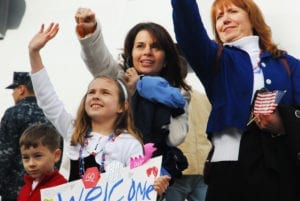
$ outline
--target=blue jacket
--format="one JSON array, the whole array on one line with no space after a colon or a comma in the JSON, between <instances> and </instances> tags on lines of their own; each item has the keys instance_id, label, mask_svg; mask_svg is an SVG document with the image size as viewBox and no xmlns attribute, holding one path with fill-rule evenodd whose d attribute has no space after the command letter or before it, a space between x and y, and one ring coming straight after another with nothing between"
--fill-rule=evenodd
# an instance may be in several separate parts
<instances>
[{"instance_id":1,"label":"blue jacket","mask_svg":"<svg viewBox=\"0 0 300 201\"><path fill-rule=\"evenodd\" d=\"M208 97L212 105L212 109L207 126L207 133L222 131L226 126L232 126L246 131L246 124L249 119L253 86L253 72L250 58L247 53L242 50L232 47L224 46L224 49L219 59L218 69L216 74L214 65L218 48L218 44L214 41L210 39L203 25L196 0L172 0L173 12L173 20L176 37L178 43L196 74L202 82ZM274 59L270 53L264 52L261 55L261 60L259 64L264 74L265 87L270 90L288 90L281 102L283 104L300 104L300 61L293 57L287 54L283 55L286 59L291 69L291 75L289 75L280 59Z\"/></svg>"}]
</instances>

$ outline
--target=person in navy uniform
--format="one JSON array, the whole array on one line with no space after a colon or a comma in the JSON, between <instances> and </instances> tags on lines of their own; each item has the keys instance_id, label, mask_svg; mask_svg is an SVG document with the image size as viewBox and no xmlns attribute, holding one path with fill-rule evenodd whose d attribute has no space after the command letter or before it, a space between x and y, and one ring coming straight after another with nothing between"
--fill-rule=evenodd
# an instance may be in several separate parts
<instances>
[{"instance_id":1,"label":"person in navy uniform","mask_svg":"<svg viewBox=\"0 0 300 201\"><path fill-rule=\"evenodd\" d=\"M23 176L25 172L22 162L19 146L18 147L19 138L25 129L31 125L37 123L47 123L49 122L44 115L42 111L38 106L32 85L29 73L27 72L14 72L13 77L13 82L5 88L13 90L12 94L15 104L15 105L6 110L1 120L0 135L0 193L3 201L15 201L17 197L20 188L23 184Z\"/></svg>"}]
</instances>

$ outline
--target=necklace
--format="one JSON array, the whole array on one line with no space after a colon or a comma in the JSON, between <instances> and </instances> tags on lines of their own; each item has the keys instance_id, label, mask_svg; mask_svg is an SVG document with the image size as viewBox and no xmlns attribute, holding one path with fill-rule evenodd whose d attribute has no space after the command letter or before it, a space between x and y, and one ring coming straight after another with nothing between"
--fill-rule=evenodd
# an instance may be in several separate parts
<instances>
[{"instance_id":1,"label":"necklace","mask_svg":"<svg viewBox=\"0 0 300 201\"><path fill-rule=\"evenodd\" d=\"M89 143L88 142L88 137L91 132L92 131L88 131L86 137L85 135L83 146L82 144L79 150L79 174L81 178L84 176L85 170L85 163L83 155L83 151L84 149L86 150ZM100 173L104 173L105 171L104 164L105 166L105 149L104 149L106 144L111 141L113 142L114 141L116 137L115 133L112 133L108 138L106 142L104 144L100 151L101 153L102 151L101 160L98 168ZM90 155L96 156L96 153L91 153ZM95 148L96 150L98 145L98 143Z\"/></svg>"}]
</instances>

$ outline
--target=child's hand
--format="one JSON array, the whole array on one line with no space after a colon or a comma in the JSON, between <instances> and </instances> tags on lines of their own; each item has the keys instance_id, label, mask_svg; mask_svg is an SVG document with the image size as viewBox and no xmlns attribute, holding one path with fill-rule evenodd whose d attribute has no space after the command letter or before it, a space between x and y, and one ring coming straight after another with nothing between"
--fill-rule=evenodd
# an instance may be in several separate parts
<instances>
[{"instance_id":1,"label":"child's hand","mask_svg":"<svg viewBox=\"0 0 300 201\"><path fill-rule=\"evenodd\" d=\"M40 49L43 48L48 41L55 37L59 29L59 25L56 23L51 23L47 29L45 31L44 28L44 24L42 24L40 29L38 33L33 37L29 43L28 47L29 49L29 54L31 66L31 72L34 73L42 69L44 65L43 65L41 56L40 55Z\"/></svg>"},{"instance_id":2,"label":"child's hand","mask_svg":"<svg viewBox=\"0 0 300 201\"><path fill-rule=\"evenodd\" d=\"M40 29L38 33L32 38L29 44L29 51L32 52L37 52L42 48L43 48L46 43L50 40L55 37L59 29L59 24L55 23L51 23L47 29L45 31L44 28L44 24L42 24Z\"/></svg>"},{"instance_id":3,"label":"child's hand","mask_svg":"<svg viewBox=\"0 0 300 201\"><path fill-rule=\"evenodd\" d=\"M172 179L168 176L158 176L160 177L156 178L153 185L156 192L160 195L164 193L169 185L169 181Z\"/></svg>"}]
</instances>

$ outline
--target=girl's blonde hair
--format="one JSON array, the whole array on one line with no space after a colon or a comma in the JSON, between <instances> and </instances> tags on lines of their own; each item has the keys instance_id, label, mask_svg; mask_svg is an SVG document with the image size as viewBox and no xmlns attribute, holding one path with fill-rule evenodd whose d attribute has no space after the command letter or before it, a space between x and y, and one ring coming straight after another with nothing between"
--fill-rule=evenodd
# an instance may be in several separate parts
<instances>
[{"instance_id":1,"label":"girl's blonde hair","mask_svg":"<svg viewBox=\"0 0 300 201\"><path fill-rule=\"evenodd\" d=\"M242 9L248 13L249 19L253 27L253 33L259 37L259 42L260 48L264 51L271 53L274 57L278 57L282 55L285 51L278 49L277 45L272 41L272 36L271 29L266 23L264 19L263 15L261 11L257 5L253 0L215 0L212 6L211 13L211 19L213 31L215 36L215 40L220 44L224 44L223 43L220 39L218 34L216 30L216 14L217 10L223 7L230 6L228 5L232 4Z\"/></svg>"},{"instance_id":2,"label":"girl's blonde hair","mask_svg":"<svg viewBox=\"0 0 300 201\"><path fill-rule=\"evenodd\" d=\"M101 75L94 78L92 82L96 79L108 79L114 81L114 82L118 88L119 104L122 106L123 112L119 114L115 123L114 127L114 131L116 135L118 135L123 132L129 133L139 140L142 144L142 140L140 134L136 130L134 124L133 117L130 100L130 96L128 96L128 90L126 86L123 81L118 79L113 79L112 77ZM91 128L91 119L88 115L85 109L85 104L87 96L87 92L83 97L79 106L77 113L77 117L74 123L74 132L71 139L71 145L75 145L79 144L83 145L85 137L88 137L87 134ZM126 110L126 102L128 102L128 106Z\"/></svg>"}]
</instances>

